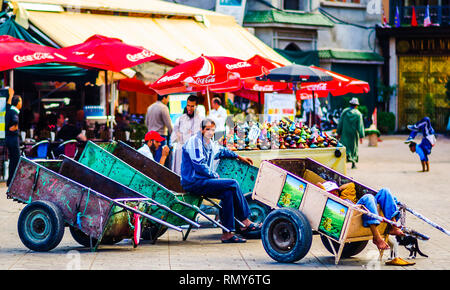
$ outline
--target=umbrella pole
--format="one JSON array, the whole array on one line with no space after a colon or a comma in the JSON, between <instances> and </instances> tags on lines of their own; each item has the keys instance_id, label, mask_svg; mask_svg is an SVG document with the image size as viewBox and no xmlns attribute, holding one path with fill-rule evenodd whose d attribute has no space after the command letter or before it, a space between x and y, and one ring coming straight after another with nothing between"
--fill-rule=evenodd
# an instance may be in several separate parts
<instances>
[{"instance_id":1,"label":"umbrella pole","mask_svg":"<svg viewBox=\"0 0 450 290\"><path fill-rule=\"evenodd\" d=\"M209 88L208 86L206 87L207 95L208 105L209 113L210 115L211 108L211 104L210 97Z\"/></svg>"},{"instance_id":2,"label":"umbrella pole","mask_svg":"<svg viewBox=\"0 0 450 290\"><path fill-rule=\"evenodd\" d=\"M262 110L261 97L261 93L262 92L258 91L258 106L259 114L263 113L261 112Z\"/></svg>"},{"instance_id":3,"label":"umbrella pole","mask_svg":"<svg viewBox=\"0 0 450 290\"><path fill-rule=\"evenodd\" d=\"M14 70L10 70L9 73L9 87L13 89L14 89Z\"/></svg>"},{"instance_id":4,"label":"umbrella pole","mask_svg":"<svg viewBox=\"0 0 450 290\"><path fill-rule=\"evenodd\" d=\"M108 75L107 70L104 70L105 78L105 94L106 112L106 129L108 133L108 141L112 140L111 139L109 130L110 128L110 118L109 120L111 113L110 115L111 105L109 99L108 80Z\"/></svg>"},{"instance_id":5,"label":"umbrella pole","mask_svg":"<svg viewBox=\"0 0 450 290\"><path fill-rule=\"evenodd\" d=\"M312 91L312 97L313 101L312 106L313 106L312 111L312 125L315 125L315 119L316 115L315 108L315 100L314 91Z\"/></svg>"}]
</instances>

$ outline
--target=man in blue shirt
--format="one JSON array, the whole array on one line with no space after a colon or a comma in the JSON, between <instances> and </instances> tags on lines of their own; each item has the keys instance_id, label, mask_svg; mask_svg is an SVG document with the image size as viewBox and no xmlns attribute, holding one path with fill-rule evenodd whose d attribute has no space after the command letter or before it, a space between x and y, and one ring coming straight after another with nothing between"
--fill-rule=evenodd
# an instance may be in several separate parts
<instances>
[{"instance_id":1,"label":"man in blue shirt","mask_svg":"<svg viewBox=\"0 0 450 290\"><path fill-rule=\"evenodd\" d=\"M207 118L202 121L201 126L201 131L189 138L187 142L183 145L182 153L181 174L181 184L187 192L221 200L220 218L222 223L230 232L223 232L221 239L223 243L242 243L247 241L231 233L235 230L235 225L234 216L246 226L240 230L246 232L261 230L261 225L257 225L251 222L248 218L250 215L250 209L237 181L233 179L220 178L215 171L215 166L214 161L221 158L236 158L251 165L254 164L250 158L242 157L213 141L216 126L214 121Z\"/></svg>"},{"instance_id":2,"label":"man in blue shirt","mask_svg":"<svg viewBox=\"0 0 450 290\"><path fill-rule=\"evenodd\" d=\"M431 153L432 148L436 142L435 133L433 128L429 117L425 117L413 125L408 125L407 127L411 132L408 138L405 143L409 144L410 151L419 155L421 161L422 167L422 172L429 171L429 162L428 157ZM413 141L419 132L423 135L420 145Z\"/></svg>"}]
</instances>

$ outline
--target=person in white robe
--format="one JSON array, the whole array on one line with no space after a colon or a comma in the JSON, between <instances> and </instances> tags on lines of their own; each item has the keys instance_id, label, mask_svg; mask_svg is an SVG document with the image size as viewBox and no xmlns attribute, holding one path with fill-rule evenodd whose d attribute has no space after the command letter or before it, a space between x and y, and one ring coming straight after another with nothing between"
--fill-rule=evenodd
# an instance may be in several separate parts
<instances>
[{"instance_id":1,"label":"person in white robe","mask_svg":"<svg viewBox=\"0 0 450 290\"><path fill-rule=\"evenodd\" d=\"M175 173L180 174L181 170L182 152L182 147L189 138L193 135L197 133L201 130L201 123L203 119L201 116L196 113L197 97L193 95L190 95L187 100L187 104L184 111L183 115L178 118L175 123L173 129L174 127L171 137L171 143L173 144L173 148L172 169Z\"/></svg>"}]
</instances>

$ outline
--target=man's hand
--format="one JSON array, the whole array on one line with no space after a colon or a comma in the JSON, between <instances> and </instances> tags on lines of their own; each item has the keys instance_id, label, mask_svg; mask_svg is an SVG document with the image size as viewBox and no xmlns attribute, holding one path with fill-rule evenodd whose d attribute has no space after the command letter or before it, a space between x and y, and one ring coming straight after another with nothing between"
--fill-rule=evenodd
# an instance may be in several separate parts
<instances>
[{"instance_id":1,"label":"man's hand","mask_svg":"<svg viewBox=\"0 0 450 290\"><path fill-rule=\"evenodd\" d=\"M9 87L11 88L8 89L9 97L7 101L7 104L11 105L13 96L14 96L14 92L13 88Z\"/></svg>"},{"instance_id":2,"label":"man's hand","mask_svg":"<svg viewBox=\"0 0 450 290\"><path fill-rule=\"evenodd\" d=\"M170 152L170 148L166 145L162 148L162 154L161 152L162 156L168 157L166 156L168 156Z\"/></svg>"},{"instance_id":3,"label":"man's hand","mask_svg":"<svg viewBox=\"0 0 450 290\"><path fill-rule=\"evenodd\" d=\"M9 128L9 131L13 132L17 130L18 130L18 124L14 125Z\"/></svg>"},{"instance_id":4,"label":"man's hand","mask_svg":"<svg viewBox=\"0 0 450 290\"><path fill-rule=\"evenodd\" d=\"M244 162L250 165L253 165L253 163L252 159L251 159L247 157L238 156L238 158L239 160Z\"/></svg>"}]
</instances>

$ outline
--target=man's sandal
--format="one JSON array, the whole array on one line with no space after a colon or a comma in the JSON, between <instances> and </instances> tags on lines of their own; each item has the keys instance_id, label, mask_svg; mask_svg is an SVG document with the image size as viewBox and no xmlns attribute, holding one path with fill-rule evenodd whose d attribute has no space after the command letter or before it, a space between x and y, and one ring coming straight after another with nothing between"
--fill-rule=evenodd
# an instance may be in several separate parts
<instances>
[{"instance_id":1,"label":"man's sandal","mask_svg":"<svg viewBox=\"0 0 450 290\"><path fill-rule=\"evenodd\" d=\"M245 243L246 241L246 240L235 235L232 236L232 237L226 240L221 240L223 244L224 243Z\"/></svg>"},{"instance_id":2,"label":"man's sandal","mask_svg":"<svg viewBox=\"0 0 450 290\"><path fill-rule=\"evenodd\" d=\"M240 233L243 234L256 231L260 231L262 228L262 224L257 224L252 222L251 224L244 229L240 229Z\"/></svg>"}]
</instances>

